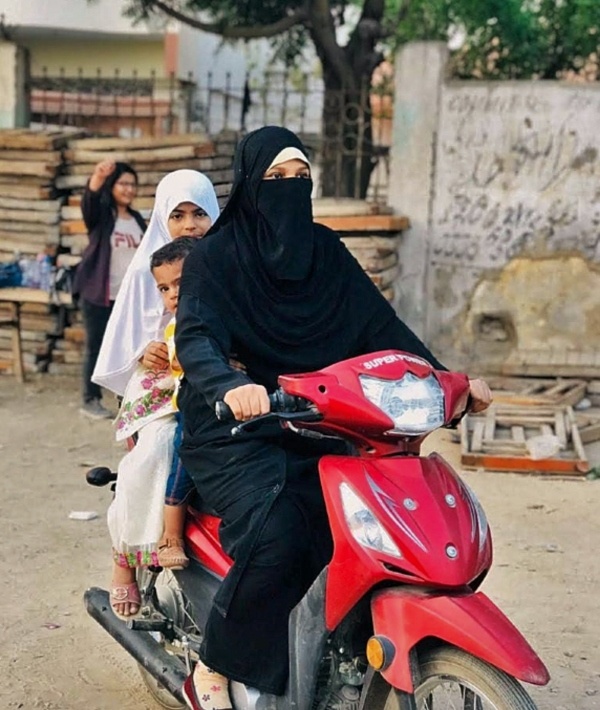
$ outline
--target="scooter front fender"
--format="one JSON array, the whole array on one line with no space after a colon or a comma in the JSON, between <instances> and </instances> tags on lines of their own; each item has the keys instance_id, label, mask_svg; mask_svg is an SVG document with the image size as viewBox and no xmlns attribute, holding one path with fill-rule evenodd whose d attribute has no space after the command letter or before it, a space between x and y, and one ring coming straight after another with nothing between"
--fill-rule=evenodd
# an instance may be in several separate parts
<instances>
[{"instance_id":1,"label":"scooter front fender","mask_svg":"<svg viewBox=\"0 0 600 710\"><path fill-rule=\"evenodd\" d=\"M459 595L440 595L418 591L414 589L396 588L374 593L371 603L374 633L386 637L395 647L392 663L381 673L389 684L408 693L414 690L409 658L410 652L421 640L432 637L457 647L520 680L537 685L545 685L549 680L548 671L540 659L518 630L488 597L482 593Z\"/></svg>"}]
</instances>

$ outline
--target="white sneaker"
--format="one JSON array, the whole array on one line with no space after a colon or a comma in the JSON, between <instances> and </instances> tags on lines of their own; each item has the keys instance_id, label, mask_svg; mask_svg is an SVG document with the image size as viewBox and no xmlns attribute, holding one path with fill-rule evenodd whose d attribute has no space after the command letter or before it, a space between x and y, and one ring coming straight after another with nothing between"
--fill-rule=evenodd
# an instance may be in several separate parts
<instances>
[{"instance_id":1,"label":"white sneaker","mask_svg":"<svg viewBox=\"0 0 600 710\"><path fill-rule=\"evenodd\" d=\"M113 414L101 404L100 399L95 399L83 404L79 411L82 415L94 420L109 419L113 419Z\"/></svg>"}]
</instances>

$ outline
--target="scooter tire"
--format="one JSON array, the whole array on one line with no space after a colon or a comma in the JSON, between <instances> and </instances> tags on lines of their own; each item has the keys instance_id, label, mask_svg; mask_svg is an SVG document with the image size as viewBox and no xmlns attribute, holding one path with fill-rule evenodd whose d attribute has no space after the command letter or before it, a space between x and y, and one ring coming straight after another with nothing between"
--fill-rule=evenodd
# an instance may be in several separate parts
<instances>
[{"instance_id":1,"label":"scooter tire","mask_svg":"<svg viewBox=\"0 0 600 710\"><path fill-rule=\"evenodd\" d=\"M419 681L415 688L415 704L395 689L391 688L383 710L415 710L428 710L432 707L440 710L444 710L445 706L434 700L435 687L453 681L467 692L472 704L465 706L487 710L537 710L537 706L518 681L502 671L467 653L454 647L442 646L426 652L419 656ZM448 708L454 708L455 704L450 704Z\"/></svg>"}]
</instances>

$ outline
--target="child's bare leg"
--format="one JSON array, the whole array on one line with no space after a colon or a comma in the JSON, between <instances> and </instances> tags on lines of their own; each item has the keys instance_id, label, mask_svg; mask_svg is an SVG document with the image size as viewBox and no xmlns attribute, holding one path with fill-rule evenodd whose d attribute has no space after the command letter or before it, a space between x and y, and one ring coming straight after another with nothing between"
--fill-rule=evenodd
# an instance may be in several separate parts
<instances>
[{"instance_id":1,"label":"child's bare leg","mask_svg":"<svg viewBox=\"0 0 600 710\"><path fill-rule=\"evenodd\" d=\"M186 504L181 504L179 505L165 505L164 510L164 531L163 538L168 538L183 539L183 534L185 522L187 506Z\"/></svg>"},{"instance_id":2,"label":"child's bare leg","mask_svg":"<svg viewBox=\"0 0 600 710\"><path fill-rule=\"evenodd\" d=\"M123 567L113 562L112 585L110 596L111 605L116 615L126 617L134 615L139 611L140 605L140 597L136 582L136 568Z\"/></svg>"},{"instance_id":3,"label":"child's bare leg","mask_svg":"<svg viewBox=\"0 0 600 710\"><path fill-rule=\"evenodd\" d=\"M189 564L189 560L184 551L183 534L186 516L187 504L177 505L165 505L164 510L164 532L159 545L158 555L161 566L173 569L181 569L185 567Z\"/></svg>"}]
</instances>

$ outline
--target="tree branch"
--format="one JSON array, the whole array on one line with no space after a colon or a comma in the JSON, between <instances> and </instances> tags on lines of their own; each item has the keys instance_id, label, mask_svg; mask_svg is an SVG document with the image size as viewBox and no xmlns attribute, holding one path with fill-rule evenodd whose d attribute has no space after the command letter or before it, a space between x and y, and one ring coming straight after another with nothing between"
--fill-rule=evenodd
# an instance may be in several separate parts
<instances>
[{"instance_id":1,"label":"tree branch","mask_svg":"<svg viewBox=\"0 0 600 710\"><path fill-rule=\"evenodd\" d=\"M344 50L338 44L329 0L309 0L310 4L309 16L307 25L319 57L323 65L326 83L327 85L327 74L333 71L341 85L352 85L353 79L351 68L345 56Z\"/></svg>"},{"instance_id":2,"label":"tree branch","mask_svg":"<svg viewBox=\"0 0 600 710\"><path fill-rule=\"evenodd\" d=\"M300 8L293 13L273 23L266 25L259 25L247 27L227 26L223 23L208 23L181 12L163 0L151 0L148 4L151 10L159 10L166 15L187 25L212 34L217 34L228 39L248 39L273 37L286 31L298 24L306 24L308 13L305 7Z\"/></svg>"}]
</instances>

